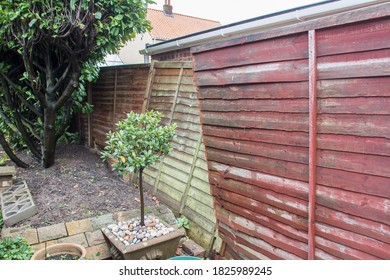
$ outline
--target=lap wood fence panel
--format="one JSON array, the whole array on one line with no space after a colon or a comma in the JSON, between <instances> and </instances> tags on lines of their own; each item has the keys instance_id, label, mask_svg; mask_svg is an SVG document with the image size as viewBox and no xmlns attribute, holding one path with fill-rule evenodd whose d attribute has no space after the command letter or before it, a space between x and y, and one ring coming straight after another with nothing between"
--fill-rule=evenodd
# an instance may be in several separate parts
<instances>
[{"instance_id":1,"label":"lap wood fence panel","mask_svg":"<svg viewBox=\"0 0 390 280\"><path fill-rule=\"evenodd\" d=\"M390 259L390 25L390 7L388 3L338 14L240 38L193 48L195 77L199 90L199 103L211 186L214 197L219 232L225 244L223 253L227 258L254 259Z\"/></svg>"},{"instance_id":2,"label":"lap wood fence panel","mask_svg":"<svg viewBox=\"0 0 390 280\"><path fill-rule=\"evenodd\" d=\"M107 132L115 129L117 122L125 117L128 112L133 111L139 113L142 111L142 104L148 80L149 65L124 65L126 66L107 67L101 68L99 79L89 87L89 101L94 107L94 111L88 119L87 138L90 146L104 147L106 139Z\"/></svg>"},{"instance_id":3,"label":"lap wood fence panel","mask_svg":"<svg viewBox=\"0 0 390 280\"><path fill-rule=\"evenodd\" d=\"M162 124L177 123L176 136L172 153L164 158L154 166L147 168L144 172L144 181L149 189L155 194L158 199L170 206L175 213L185 215L190 221L189 236L202 246L208 250L213 244L216 228L216 220L213 208L213 200L208 179L208 172L201 128L196 86L194 85L192 63L188 62L162 62L152 61L151 65L122 66L102 68L99 80L90 87L90 101L94 106L94 111L88 122L89 130L90 146L102 148L105 144L107 131L115 130L115 124L129 112L133 111L139 113L149 110L160 111L163 115Z\"/></svg>"},{"instance_id":4,"label":"lap wood fence panel","mask_svg":"<svg viewBox=\"0 0 390 280\"><path fill-rule=\"evenodd\" d=\"M162 124L177 123L176 136L173 142L173 151L154 166L144 170L144 181L150 185L154 193L164 202L173 208L176 213L182 214L190 220L190 227L189 236L207 249L211 246L216 231L216 220L213 209L213 199L210 192L210 187L208 179L208 171L205 155L205 151L201 129L196 87L193 80L192 62L165 62L152 62L151 67L148 88L146 92L142 111L151 110L160 111L163 115Z\"/></svg>"}]
</instances>

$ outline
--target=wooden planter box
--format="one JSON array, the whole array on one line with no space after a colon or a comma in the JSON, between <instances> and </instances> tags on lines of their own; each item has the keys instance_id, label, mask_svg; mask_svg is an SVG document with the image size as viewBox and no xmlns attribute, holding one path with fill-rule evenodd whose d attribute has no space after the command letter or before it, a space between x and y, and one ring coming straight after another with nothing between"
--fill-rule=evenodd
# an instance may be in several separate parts
<instances>
[{"instance_id":1,"label":"wooden planter box","mask_svg":"<svg viewBox=\"0 0 390 280\"><path fill-rule=\"evenodd\" d=\"M103 235L111 253L113 259L118 260L163 260L168 259L174 256L180 240L180 239L187 234L183 228L177 229L179 228L175 227L175 231L159 237L147 240L147 241L132 245L126 246L114 235L113 235L109 229L103 227L102 231Z\"/></svg>"}]
</instances>

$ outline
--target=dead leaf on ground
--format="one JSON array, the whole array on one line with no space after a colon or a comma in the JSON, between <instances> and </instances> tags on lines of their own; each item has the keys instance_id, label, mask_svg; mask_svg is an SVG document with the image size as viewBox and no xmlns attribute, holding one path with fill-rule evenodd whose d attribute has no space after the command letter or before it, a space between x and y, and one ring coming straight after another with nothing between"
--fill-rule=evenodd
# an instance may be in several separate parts
<instances>
[{"instance_id":1,"label":"dead leaf on ground","mask_svg":"<svg viewBox=\"0 0 390 280\"><path fill-rule=\"evenodd\" d=\"M134 198L134 202L135 201L140 203L140 199L138 198Z\"/></svg>"},{"instance_id":2,"label":"dead leaf on ground","mask_svg":"<svg viewBox=\"0 0 390 280\"><path fill-rule=\"evenodd\" d=\"M154 196L153 195L152 199L156 204L157 206L160 205L160 201Z\"/></svg>"}]
</instances>

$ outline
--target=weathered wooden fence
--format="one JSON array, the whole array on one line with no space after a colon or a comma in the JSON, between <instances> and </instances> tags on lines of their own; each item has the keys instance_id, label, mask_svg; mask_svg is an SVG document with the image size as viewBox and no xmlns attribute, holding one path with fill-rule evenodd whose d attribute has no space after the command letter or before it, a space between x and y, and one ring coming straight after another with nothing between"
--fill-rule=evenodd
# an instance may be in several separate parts
<instances>
[{"instance_id":1,"label":"weathered wooden fence","mask_svg":"<svg viewBox=\"0 0 390 280\"><path fill-rule=\"evenodd\" d=\"M225 243L225 256L241 259L390 259L390 39L390 6L385 4L294 25L220 43L193 48L196 80L199 87L200 108L210 176L220 234Z\"/></svg>"},{"instance_id":2,"label":"weathered wooden fence","mask_svg":"<svg viewBox=\"0 0 390 280\"><path fill-rule=\"evenodd\" d=\"M156 110L163 113L162 123L177 123L177 136L174 142L174 151L160 162L144 171L144 180L159 199L170 206L176 213L185 215L190 221L190 227L189 236L207 249L213 244L216 228L216 220L213 210L213 201L208 180L208 170L205 155L205 150L201 130L196 88L193 81L192 63L186 62L152 62L151 66L124 66L103 68L99 79L90 89L90 100L94 106L94 112L89 120L89 133L90 145L103 147L106 139L106 133L110 130L114 130L116 122L125 117L126 113L132 111L140 113L149 110Z\"/></svg>"},{"instance_id":3,"label":"weathered wooden fence","mask_svg":"<svg viewBox=\"0 0 390 280\"><path fill-rule=\"evenodd\" d=\"M88 126L86 138L89 139L89 144L92 148L95 144L100 147L104 147L106 139L106 133L111 130L115 130L115 126L117 122L125 117L128 112L133 111L139 113L142 111L142 104L148 80L149 65L125 65L127 66L106 67L101 69L100 77L95 83L90 86L89 98L89 102L94 105L94 110L88 121Z\"/></svg>"},{"instance_id":4,"label":"weathered wooden fence","mask_svg":"<svg viewBox=\"0 0 390 280\"><path fill-rule=\"evenodd\" d=\"M176 136L174 143L174 148L173 152L152 168L145 170L145 181L150 184L157 195L179 213L184 215L192 221L190 236L207 248L211 244L216 228L216 222L213 210L213 201L210 191L204 145L201 130L196 88L193 79L192 62L153 62L151 66L150 83L145 95L144 110L156 110L163 113L163 123L177 123Z\"/></svg>"}]
</instances>

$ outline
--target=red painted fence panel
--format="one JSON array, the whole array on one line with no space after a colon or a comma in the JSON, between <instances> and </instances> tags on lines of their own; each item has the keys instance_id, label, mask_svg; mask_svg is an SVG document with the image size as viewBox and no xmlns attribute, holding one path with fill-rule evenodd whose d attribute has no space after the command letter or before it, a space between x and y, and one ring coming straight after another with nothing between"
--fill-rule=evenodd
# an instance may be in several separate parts
<instances>
[{"instance_id":1,"label":"red painted fence panel","mask_svg":"<svg viewBox=\"0 0 390 280\"><path fill-rule=\"evenodd\" d=\"M355 22L345 14L341 16L330 16L308 25L305 31L300 23L294 33L294 26L274 30L275 38L268 32L192 49L203 131L209 170L209 176L219 226L218 230L225 244L225 257L241 259L308 259L312 251L315 259L390 259L390 25L390 14L382 15L379 6L377 16L364 10L353 13ZM316 71L314 87L309 90L309 71ZM309 94L314 91L318 94L312 109L309 105ZM309 196L309 187L314 188L315 208L308 208L313 198ZM309 116L315 109L314 129L309 124ZM309 178L309 164L315 165L315 176ZM314 44L309 44L308 33L314 34ZM309 137L313 132L315 143L309 143ZM314 227L310 228L309 217L314 220ZM308 64L314 63L313 70ZM314 60L309 54L315 54Z\"/></svg>"}]
</instances>

